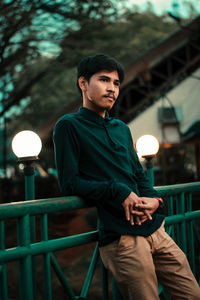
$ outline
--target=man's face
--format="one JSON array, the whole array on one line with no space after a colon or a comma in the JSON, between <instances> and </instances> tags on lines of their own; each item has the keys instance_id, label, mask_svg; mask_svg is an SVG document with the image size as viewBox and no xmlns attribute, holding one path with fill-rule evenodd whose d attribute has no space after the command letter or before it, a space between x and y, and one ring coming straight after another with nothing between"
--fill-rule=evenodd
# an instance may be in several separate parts
<instances>
[{"instance_id":1,"label":"man's face","mask_svg":"<svg viewBox=\"0 0 200 300\"><path fill-rule=\"evenodd\" d=\"M119 94L119 89L120 83L118 73L117 71L101 71L97 73L95 73L90 79L88 83L86 80L85 87L85 100L87 104L91 107L97 108L97 110L110 110L114 104Z\"/></svg>"}]
</instances>

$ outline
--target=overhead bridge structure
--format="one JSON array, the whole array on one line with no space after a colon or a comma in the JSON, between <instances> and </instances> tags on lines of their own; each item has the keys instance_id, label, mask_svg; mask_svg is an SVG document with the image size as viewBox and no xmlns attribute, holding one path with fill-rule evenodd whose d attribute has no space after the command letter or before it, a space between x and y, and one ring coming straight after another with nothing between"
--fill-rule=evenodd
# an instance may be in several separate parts
<instances>
[{"instance_id":1,"label":"overhead bridge structure","mask_svg":"<svg viewBox=\"0 0 200 300\"><path fill-rule=\"evenodd\" d=\"M131 64L126 70L125 79L121 87L120 95L117 102L112 111L112 115L122 120L126 123L130 121L156 101L183 80L189 76L200 67L200 16L199 16L186 26L183 26L176 32L168 38L150 50Z\"/></svg>"}]
</instances>

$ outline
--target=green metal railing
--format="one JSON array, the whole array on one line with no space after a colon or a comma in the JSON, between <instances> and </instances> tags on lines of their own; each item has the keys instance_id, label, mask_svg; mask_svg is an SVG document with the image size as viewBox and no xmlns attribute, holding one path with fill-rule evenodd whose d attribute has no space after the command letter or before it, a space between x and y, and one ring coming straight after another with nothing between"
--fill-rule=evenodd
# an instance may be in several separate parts
<instances>
[{"instance_id":1,"label":"green metal railing","mask_svg":"<svg viewBox=\"0 0 200 300\"><path fill-rule=\"evenodd\" d=\"M80 295L76 296L67 279L67 275L63 272L56 259L54 252L60 250L97 241L98 237L98 230L80 234L48 240L48 214L56 212L67 211L91 207L88 203L79 198L74 196L39 200L34 200L4 204L0 205L0 299L5 300L9 300L9 291L7 279L7 263L17 261L19 265L19 300L32 300L37 299L38 293L36 285L37 277L36 260L38 255L43 255L44 283L44 294L43 299L53 300L51 274L51 270L54 270L69 299L86 299L91 285L97 262L99 258L98 243L97 243ZM166 217L166 228L168 233L176 240L178 244L186 254L192 269L198 281L200 280L200 253L194 249L199 249L200 245L200 236L195 219L200 219L200 210L192 211L192 196L193 192L200 191L200 182L197 182L156 188L167 201L168 213L168 217ZM5 223L8 219L15 219L17 226L17 243L15 247L11 248L6 248ZM102 299L109 299L108 286L108 274L106 269L101 264L102 276ZM35 216L39 216L41 225L40 232L40 240L36 242L35 237ZM159 291L161 299L167 299L163 288L159 285ZM113 292L113 299L121 299L116 287ZM116 282L113 282L114 287Z\"/></svg>"}]
</instances>

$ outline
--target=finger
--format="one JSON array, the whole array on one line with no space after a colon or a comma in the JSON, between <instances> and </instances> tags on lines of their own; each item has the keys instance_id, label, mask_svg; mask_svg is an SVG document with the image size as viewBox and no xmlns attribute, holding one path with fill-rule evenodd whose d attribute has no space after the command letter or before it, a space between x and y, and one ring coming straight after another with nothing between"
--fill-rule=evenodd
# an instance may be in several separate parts
<instances>
[{"instance_id":1,"label":"finger","mask_svg":"<svg viewBox=\"0 0 200 300\"><path fill-rule=\"evenodd\" d=\"M135 204L135 207L139 209L144 209L142 210L146 209L150 209L153 207L149 204L145 204L141 203L142 204Z\"/></svg>"},{"instance_id":2,"label":"finger","mask_svg":"<svg viewBox=\"0 0 200 300\"><path fill-rule=\"evenodd\" d=\"M134 225L134 219L132 213L130 216L130 221L131 225Z\"/></svg>"},{"instance_id":3,"label":"finger","mask_svg":"<svg viewBox=\"0 0 200 300\"><path fill-rule=\"evenodd\" d=\"M138 215L139 216L143 216L144 214L144 212L142 211L135 210L131 210L131 214Z\"/></svg>"},{"instance_id":4,"label":"finger","mask_svg":"<svg viewBox=\"0 0 200 300\"><path fill-rule=\"evenodd\" d=\"M129 222L130 218L130 211L128 206L125 206L125 212L126 218Z\"/></svg>"},{"instance_id":5,"label":"finger","mask_svg":"<svg viewBox=\"0 0 200 300\"><path fill-rule=\"evenodd\" d=\"M137 215L135 218L136 220L136 224L140 226L141 224L141 220Z\"/></svg>"},{"instance_id":6,"label":"finger","mask_svg":"<svg viewBox=\"0 0 200 300\"><path fill-rule=\"evenodd\" d=\"M152 221L152 217L148 210L144 210L144 213L150 221L151 219Z\"/></svg>"},{"instance_id":7,"label":"finger","mask_svg":"<svg viewBox=\"0 0 200 300\"><path fill-rule=\"evenodd\" d=\"M141 224L145 222L145 221L149 219L145 216L144 218L140 219L141 223Z\"/></svg>"},{"instance_id":8,"label":"finger","mask_svg":"<svg viewBox=\"0 0 200 300\"><path fill-rule=\"evenodd\" d=\"M144 219L147 220L148 219L146 215L143 216L139 218L142 220Z\"/></svg>"}]
</instances>

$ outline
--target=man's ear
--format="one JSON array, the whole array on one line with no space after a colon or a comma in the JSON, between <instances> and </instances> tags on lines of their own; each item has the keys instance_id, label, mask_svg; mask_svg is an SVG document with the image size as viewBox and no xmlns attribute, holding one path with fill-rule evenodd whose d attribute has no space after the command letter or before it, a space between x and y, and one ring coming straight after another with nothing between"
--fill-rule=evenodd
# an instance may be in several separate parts
<instances>
[{"instance_id":1,"label":"man's ear","mask_svg":"<svg viewBox=\"0 0 200 300\"><path fill-rule=\"evenodd\" d=\"M79 76L78 82L79 86L83 93L84 90L85 91L86 91L88 82L82 75L80 78Z\"/></svg>"}]
</instances>

